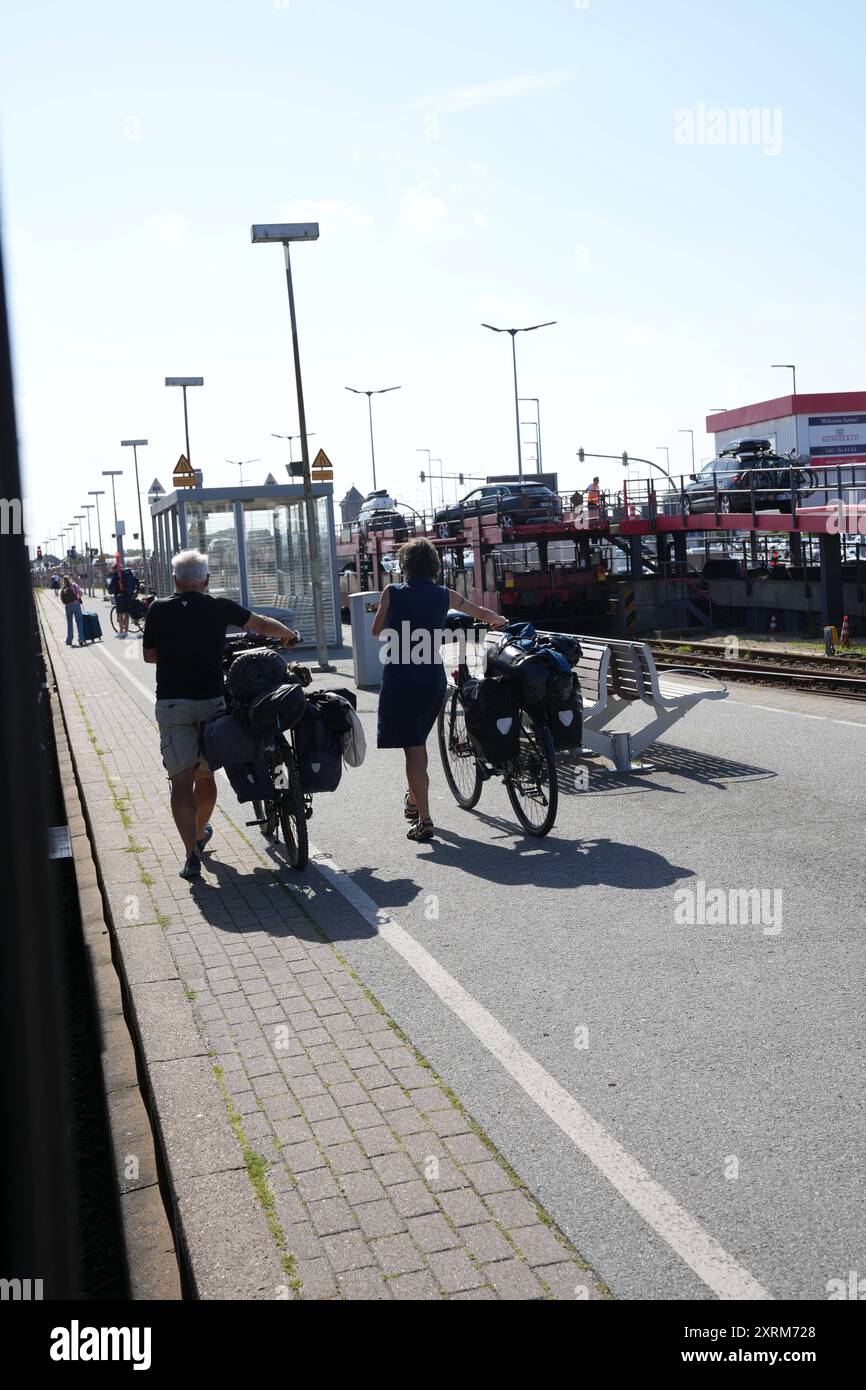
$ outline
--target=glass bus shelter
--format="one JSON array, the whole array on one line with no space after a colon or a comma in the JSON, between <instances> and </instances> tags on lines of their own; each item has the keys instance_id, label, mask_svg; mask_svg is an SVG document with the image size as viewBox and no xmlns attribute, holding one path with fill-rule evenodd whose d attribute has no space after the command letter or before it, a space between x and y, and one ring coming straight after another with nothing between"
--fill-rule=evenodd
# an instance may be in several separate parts
<instances>
[{"instance_id":1,"label":"glass bus shelter","mask_svg":"<svg viewBox=\"0 0 866 1390\"><path fill-rule=\"evenodd\" d=\"M303 645L315 645L315 627L306 516L302 484L282 484L231 488L183 488L166 495L152 504L155 587L161 597L173 593L171 559L180 549L195 548L207 555L210 572L209 591L286 622L299 631ZM313 484L313 496L318 525L326 635L328 646L341 645L338 579L333 510L333 489L331 484Z\"/></svg>"}]
</instances>

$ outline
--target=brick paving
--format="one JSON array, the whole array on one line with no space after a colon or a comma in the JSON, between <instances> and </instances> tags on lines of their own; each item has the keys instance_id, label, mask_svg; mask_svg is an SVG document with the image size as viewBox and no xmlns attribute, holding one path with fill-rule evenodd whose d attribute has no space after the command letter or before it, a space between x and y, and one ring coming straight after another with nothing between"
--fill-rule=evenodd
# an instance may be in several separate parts
<instances>
[{"instance_id":1,"label":"brick paving","mask_svg":"<svg viewBox=\"0 0 866 1390\"><path fill-rule=\"evenodd\" d=\"M199 1298L322 1299L600 1299L605 1290L319 931L298 882L291 883L218 808L206 877L193 887L177 877L181 848L171 818L155 723L131 697L124 678L95 648L66 648L60 607L44 597L42 613L114 932L114 950L143 1052L153 1116L169 1173L177 1230ZM107 649L145 685L138 640L114 641L105 617Z\"/></svg>"}]
</instances>

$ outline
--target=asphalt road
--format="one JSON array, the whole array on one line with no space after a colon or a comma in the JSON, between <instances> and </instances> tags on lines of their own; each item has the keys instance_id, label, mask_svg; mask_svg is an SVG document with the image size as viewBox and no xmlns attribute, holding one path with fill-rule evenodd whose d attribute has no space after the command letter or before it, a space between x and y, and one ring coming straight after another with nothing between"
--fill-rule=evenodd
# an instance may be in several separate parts
<instances>
[{"instance_id":1,"label":"asphalt road","mask_svg":"<svg viewBox=\"0 0 866 1390\"><path fill-rule=\"evenodd\" d=\"M864 1061L862 1019L866 706L737 685L729 699L694 710L648 753L656 769L627 777L591 763L587 790L564 791L554 832L540 842L522 836L502 786L487 783L476 811L463 813L450 798L431 739L432 808L439 839L421 848L405 839L400 753L375 750L375 694L358 696L371 750L362 769L346 771L338 794L317 798L310 833L322 859L300 876L317 915L341 951L619 1298L701 1299L756 1289L773 1298L826 1299L828 1280L866 1271L862 1185ZM680 889L692 891L696 914L712 889L765 890L761 920L687 922ZM109 633L100 660L127 695L146 709L154 670L130 659ZM714 1275L717 1241L733 1269L732 1282ZM248 816L222 788L221 803L240 823Z\"/></svg>"}]
</instances>

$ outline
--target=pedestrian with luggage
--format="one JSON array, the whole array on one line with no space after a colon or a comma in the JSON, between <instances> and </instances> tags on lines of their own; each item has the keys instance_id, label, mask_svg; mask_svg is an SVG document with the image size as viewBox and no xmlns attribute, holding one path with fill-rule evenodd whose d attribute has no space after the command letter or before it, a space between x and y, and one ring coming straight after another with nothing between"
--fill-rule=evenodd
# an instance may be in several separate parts
<instances>
[{"instance_id":1,"label":"pedestrian with luggage","mask_svg":"<svg viewBox=\"0 0 866 1390\"><path fill-rule=\"evenodd\" d=\"M175 554L172 564L176 592L169 598L155 600L148 609L142 643L144 662L156 665L156 711L163 761L170 782L172 815L184 845L185 860L179 876L189 880L201 877L201 855L213 832L209 820L217 799L216 781L200 747L200 724L225 707L223 665L226 631L231 626L281 639L284 648L296 644L300 635L273 618L253 613L236 601L207 594L209 578L207 557L194 549Z\"/></svg>"},{"instance_id":2,"label":"pedestrian with luggage","mask_svg":"<svg viewBox=\"0 0 866 1390\"><path fill-rule=\"evenodd\" d=\"M60 590L60 597L65 609L67 626L66 645L73 645L72 633L74 620L77 631L79 645L84 646L84 630L82 616L82 592L79 586L67 574L63 580Z\"/></svg>"},{"instance_id":3,"label":"pedestrian with luggage","mask_svg":"<svg viewBox=\"0 0 866 1390\"><path fill-rule=\"evenodd\" d=\"M373 635L395 634L399 640L388 643L383 653L383 674L378 713L378 748L403 748L408 788L404 798L404 816L411 824L406 838L425 844L436 834L429 812L429 781L426 743L444 699L447 684L440 647L448 609L456 609L498 628L508 624L504 617L439 584L440 564L438 552L429 540L420 536L403 544L398 554L398 564L404 583L388 585L382 594L372 628ZM429 660L418 660L418 653L429 652Z\"/></svg>"}]
</instances>

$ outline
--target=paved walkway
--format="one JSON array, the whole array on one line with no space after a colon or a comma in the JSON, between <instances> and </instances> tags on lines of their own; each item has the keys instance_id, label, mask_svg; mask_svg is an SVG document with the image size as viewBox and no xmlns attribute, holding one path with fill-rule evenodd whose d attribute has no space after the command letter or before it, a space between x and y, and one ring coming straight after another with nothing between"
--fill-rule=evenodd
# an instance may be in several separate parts
<instances>
[{"instance_id":1,"label":"paved walkway","mask_svg":"<svg viewBox=\"0 0 866 1390\"><path fill-rule=\"evenodd\" d=\"M175 1207L175 1219L197 1296L209 1299L497 1299L599 1299L606 1291L438 1077L346 964L314 919L304 889L306 877L282 868L255 829L246 833L218 806L204 880L191 886L178 877L181 847L171 820L155 722L131 696L129 683L97 647L68 648L59 602L40 596L50 651L113 927L115 960L125 980ZM103 603L97 601L107 648L144 687L152 678L128 644L114 639Z\"/></svg>"}]
</instances>

